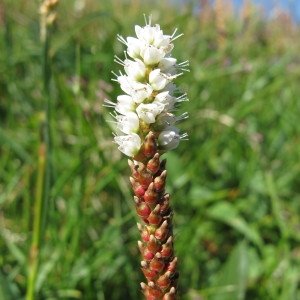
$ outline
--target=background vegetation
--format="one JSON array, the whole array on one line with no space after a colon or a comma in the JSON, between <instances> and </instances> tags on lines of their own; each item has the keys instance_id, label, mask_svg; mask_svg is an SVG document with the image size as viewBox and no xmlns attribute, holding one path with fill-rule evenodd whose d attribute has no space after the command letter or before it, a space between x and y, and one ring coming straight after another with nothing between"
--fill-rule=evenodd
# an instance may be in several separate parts
<instances>
[{"instance_id":1,"label":"background vegetation","mask_svg":"<svg viewBox=\"0 0 300 300\"><path fill-rule=\"evenodd\" d=\"M109 110L103 106L105 97L114 101L121 90L112 80L111 71L118 72L119 66L114 63L114 53L123 58L124 47L116 39L116 35L133 36L135 24L144 25L143 14L152 15L153 23L159 23L165 32L171 34L176 27L185 35L175 42L174 56L181 61L190 60L190 71L178 79L190 100L181 109L189 112L190 118L181 124L181 130L189 132L189 139L168 155L168 190L172 196L176 237L175 246L179 260L181 299L293 299L300 299L300 128L299 123L300 101L300 50L299 28L286 13L278 12L273 18L265 19L260 9L245 0L240 12L235 11L230 1L199 1L194 4L171 5L168 1L98 1L94 0L58 1L56 22L49 29L46 46L40 39L39 1L3 1L0 5L0 224L0 299L23 299L26 295L28 272L32 265L29 255L34 237L33 230L37 199L41 198L41 175L46 169L40 229L39 266L35 288L39 299L140 299L139 282L143 280L139 267L139 255L136 245L138 234L131 193L128 184L129 170L126 159L112 142Z\"/></svg>"}]
</instances>

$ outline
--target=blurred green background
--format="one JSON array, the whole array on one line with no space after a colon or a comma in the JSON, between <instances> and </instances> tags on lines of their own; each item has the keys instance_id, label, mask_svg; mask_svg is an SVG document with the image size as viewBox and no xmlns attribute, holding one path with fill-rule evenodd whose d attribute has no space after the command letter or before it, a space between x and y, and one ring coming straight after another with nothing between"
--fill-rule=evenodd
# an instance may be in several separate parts
<instances>
[{"instance_id":1,"label":"blurred green background","mask_svg":"<svg viewBox=\"0 0 300 300\"><path fill-rule=\"evenodd\" d=\"M182 104L180 112L188 111L190 118L178 126L189 133L189 140L181 143L179 148L167 154L168 186L174 210L175 248L179 261L181 299L214 300L257 299L300 300L300 127L299 123L300 103L300 30L287 13L279 12L273 18L265 19L260 8L245 0L240 11L235 11L231 1L196 1L174 6L168 1L140 1L60 0L56 9L56 20L48 29L46 43L40 36L39 1L15 1L3 0L0 6L0 299L23 299L26 294L30 251L40 176L38 172L43 158L42 146L46 144L46 174L44 187L39 251L40 261L35 287L38 299L80 299L95 300L142 299L139 284L143 277L139 268L140 258L137 248L139 236L128 177L130 173L126 157L121 154L113 142L110 110L103 106L105 98L115 101L121 90L111 79L120 68L114 61L114 55L124 58L124 46L116 40L117 35L134 36L134 24L145 25L144 14L160 25L166 34L172 34L175 28L185 35L176 41L173 55L180 61L190 60L190 70L176 80L191 100Z\"/></svg>"}]
</instances>

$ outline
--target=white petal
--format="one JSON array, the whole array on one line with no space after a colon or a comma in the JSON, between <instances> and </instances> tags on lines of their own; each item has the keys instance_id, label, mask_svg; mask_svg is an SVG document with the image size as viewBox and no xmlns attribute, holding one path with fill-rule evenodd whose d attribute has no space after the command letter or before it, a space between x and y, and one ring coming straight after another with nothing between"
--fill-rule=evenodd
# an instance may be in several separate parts
<instances>
[{"instance_id":1,"label":"white petal","mask_svg":"<svg viewBox=\"0 0 300 300\"><path fill-rule=\"evenodd\" d=\"M167 90L156 95L155 99L154 99L153 103L160 103L164 104L165 108L164 107L165 111L169 111L173 110L174 106L174 105L177 101L177 98L173 96L171 96Z\"/></svg>"},{"instance_id":2,"label":"white petal","mask_svg":"<svg viewBox=\"0 0 300 300\"><path fill-rule=\"evenodd\" d=\"M163 131L167 130L167 129L170 125L174 125L176 123L177 119L175 115L170 113L161 113L156 119L156 121L154 125L154 130L157 131Z\"/></svg>"},{"instance_id":3,"label":"white petal","mask_svg":"<svg viewBox=\"0 0 300 300\"><path fill-rule=\"evenodd\" d=\"M136 35L139 39L142 38L142 34L141 33L143 29L141 26L137 25L136 24L135 29Z\"/></svg>"},{"instance_id":4,"label":"white petal","mask_svg":"<svg viewBox=\"0 0 300 300\"><path fill-rule=\"evenodd\" d=\"M152 87L149 85L140 83L134 80L128 76L122 75L118 76L117 80L120 84L121 89L126 93L131 96L134 102L139 103L150 97L153 91Z\"/></svg>"},{"instance_id":5,"label":"white petal","mask_svg":"<svg viewBox=\"0 0 300 300\"><path fill-rule=\"evenodd\" d=\"M133 79L133 80L140 81L144 79L146 71L146 68L144 64L141 60L137 59L134 61L127 59L124 62L125 66L124 68L127 75Z\"/></svg>"},{"instance_id":6,"label":"white petal","mask_svg":"<svg viewBox=\"0 0 300 300\"><path fill-rule=\"evenodd\" d=\"M170 57L166 58L162 58L159 63L158 65L158 69L159 67L163 73L168 73L172 75L175 75L177 70L176 67L176 65L177 59Z\"/></svg>"},{"instance_id":7,"label":"white petal","mask_svg":"<svg viewBox=\"0 0 300 300\"><path fill-rule=\"evenodd\" d=\"M141 49L145 48L144 47L144 44L138 39L131 37L127 37L127 52L130 57L135 58L139 58L140 56Z\"/></svg>"},{"instance_id":8,"label":"white petal","mask_svg":"<svg viewBox=\"0 0 300 300\"><path fill-rule=\"evenodd\" d=\"M140 149L141 145L141 141L140 137L136 134L135 133L131 133L131 134L124 136L116 136L114 139L115 142L120 145L119 146L118 149L126 155L132 157L136 155Z\"/></svg>"},{"instance_id":9,"label":"white petal","mask_svg":"<svg viewBox=\"0 0 300 300\"><path fill-rule=\"evenodd\" d=\"M171 126L166 129L166 130L161 132L158 138L158 140L159 148L163 150L170 150L174 149L179 145L180 139L179 133L179 129L173 126Z\"/></svg>"},{"instance_id":10,"label":"white petal","mask_svg":"<svg viewBox=\"0 0 300 300\"><path fill-rule=\"evenodd\" d=\"M123 133L128 134L133 133L138 131L139 127L139 120L138 115L133 112L130 112L124 116L120 116L122 115L116 117L118 122L117 126Z\"/></svg>"},{"instance_id":11,"label":"white petal","mask_svg":"<svg viewBox=\"0 0 300 300\"><path fill-rule=\"evenodd\" d=\"M154 123L157 115L158 115L163 111L164 107L164 105L159 103L153 104L155 103L145 104L143 103L139 105L136 110L139 117L141 119L146 123L149 124Z\"/></svg>"},{"instance_id":12,"label":"white petal","mask_svg":"<svg viewBox=\"0 0 300 300\"><path fill-rule=\"evenodd\" d=\"M155 47L149 46L141 50L141 56L143 59L146 65L154 65L160 62L160 61L165 55L164 51Z\"/></svg>"},{"instance_id":13,"label":"white petal","mask_svg":"<svg viewBox=\"0 0 300 300\"><path fill-rule=\"evenodd\" d=\"M135 102L136 103L142 103L145 99L149 99L151 97L153 90L151 86L149 85L141 84L137 84L135 87L134 93L132 95L133 99Z\"/></svg>"},{"instance_id":14,"label":"white petal","mask_svg":"<svg viewBox=\"0 0 300 300\"><path fill-rule=\"evenodd\" d=\"M160 74L160 69L156 69L152 71L151 71L149 75L149 82L151 86L154 90L161 90L165 88L165 87L169 82L168 78L161 73Z\"/></svg>"},{"instance_id":15,"label":"white petal","mask_svg":"<svg viewBox=\"0 0 300 300\"><path fill-rule=\"evenodd\" d=\"M132 84L133 86L133 81L130 77L123 75L117 77L117 81L118 81L122 90L126 93L130 95L131 95L133 89Z\"/></svg>"},{"instance_id":16,"label":"white petal","mask_svg":"<svg viewBox=\"0 0 300 300\"><path fill-rule=\"evenodd\" d=\"M135 109L135 103L132 98L131 96L127 95L119 95L117 98L117 103L115 106L115 110L119 113L123 115L125 115L129 112L133 112Z\"/></svg>"}]
</instances>

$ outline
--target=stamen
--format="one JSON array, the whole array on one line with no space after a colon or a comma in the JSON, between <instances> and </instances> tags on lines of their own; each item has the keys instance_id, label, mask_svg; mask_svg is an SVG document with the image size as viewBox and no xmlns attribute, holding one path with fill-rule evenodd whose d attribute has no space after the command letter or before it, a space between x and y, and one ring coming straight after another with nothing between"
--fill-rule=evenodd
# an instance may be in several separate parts
<instances>
[{"instance_id":1,"label":"stamen","mask_svg":"<svg viewBox=\"0 0 300 300\"><path fill-rule=\"evenodd\" d=\"M188 140L188 135L189 134L185 133L179 136L180 141L181 140Z\"/></svg>"},{"instance_id":2,"label":"stamen","mask_svg":"<svg viewBox=\"0 0 300 300\"><path fill-rule=\"evenodd\" d=\"M190 100L187 98L187 94L185 94L187 93L183 94L180 96L176 98L176 102L180 103L178 102L185 102Z\"/></svg>"},{"instance_id":3,"label":"stamen","mask_svg":"<svg viewBox=\"0 0 300 300\"><path fill-rule=\"evenodd\" d=\"M123 66L125 66L125 65L123 61L124 60L122 60L118 57L116 55L113 57L115 57L114 61L119 64Z\"/></svg>"},{"instance_id":4,"label":"stamen","mask_svg":"<svg viewBox=\"0 0 300 300\"><path fill-rule=\"evenodd\" d=\"M108 104L104 104L103 106L111 108L115 108L116 105L117 104L107 99L104 99L104 102Z\"/></svg>"},{"instance_id":5,"label":"stamen","mask_svg":"<svg viewBox=\"0 0 300 300\"><path fill-rule=\"evenodd\" d=\"M189 116L187 112L186 112L181 115L177 117L176 116L176 121L180 121L188 118Z\"/></svg>"},{"instance_id":6,"label":"stamen","mask_svg":"<svg viewBox=\"0 0 300 300\"><path fill-rule=\"evenodd\" d=\"M120 35L118 33L117 38L117 40L126 45L127 47L128 45L128 44L126 40Z\"/></svg>"},{"instance_id":7,"label":"stamen","mask_svg":"<svg viewBox=\"0 0 300 300\"><path fill-rule=\"evenodd\" d=\"M171 36L171 40L172 42L176 40L178 38L184 35L183 34L183 33L180 34L174 37L174 36L178 29L176 28Z\"/></svg>"},{"instance_id":8,"label":"stamen","mask_svg":"<svg viewBox=\"0 0 300 300\"><path fill-rule=\"evenodd\" d=\"M147 24L147 18L145 14L144 15L144 19L146 26L151 26L152 20L152 15L149 15L149 20Z\"/></svg>"},{"instance_id":9,"label":"stamen","mask_svg":"<svg viewBox=\"0 0 300 300\"><path fill-rule=\"evenodd\" d=\"M183 62L182 62L178 64L177 63L177 68L180 70L190 72L190 70L185 68L185 67L189 67L189 62L188 60Z\"/></svg>"}]
</instances>

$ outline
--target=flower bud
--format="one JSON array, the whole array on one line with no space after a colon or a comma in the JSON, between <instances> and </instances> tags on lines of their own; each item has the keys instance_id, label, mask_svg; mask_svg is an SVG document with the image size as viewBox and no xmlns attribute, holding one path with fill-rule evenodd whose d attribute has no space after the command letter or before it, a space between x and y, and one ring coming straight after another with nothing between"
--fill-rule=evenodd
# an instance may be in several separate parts
<instances>
[{"instance_id":1,"label":"flower bud","mask_svg":"<svg viewBox=\"0 0 300 300\"><path fill-rule=\"evenodd\" d=\"M144 199L146 203L151 204L155 204L158 198L159 194L155 191L155 187L153 182L151 182L143 197L143 199Z\"/></svg>"},{"instance_id":2,"label":"flower bud","mask_svg":"<svg viewBox=\"0 0 300 300\"><path fill-rule=\"evenodd\" d=\"M162 216L160 214L160 206L158 203L155 208L154 208L150 214L147 219L150 224L153 225L159 225L162 219Z\"/></svg>"},{"instance_id":3,"label":"flower bud","mask_svg":"<svg viewBox=\"0 0 300 300\"><path fill-rule=\"evenodd\" d=\"M134 199L134 200L136 204L136 209L137 213L140 217L145 218L149 217L150 213L151 213L151 209L145 202L141 202L139 198L135 196Z\"/></svg>"},{"instance_id":4,"label":"flower bud","mask_svg":"<svg viewBox=\"0 0 300 300\"><path fill-rule=\"evenodd\" d=\"M169 264L167 268L167 270L171 272L172 273L174 273L176 270L177 261L178 261L177 257L174 257L173 259Z\"/></svg>"},{"instance_id":5,"label":"flower bud","mask_svg":"<svg viewBox=\"0 0 300 300\"><path fill-rule=\"evenodd\" d=\"M160 248L161 246L157 239L153 236L155 235L150 235L150 238L148 242L147 243L147 248L151 253L156 254L156 253Z\"/></svg>"},{"instance_id":6,"label":"flower bud","mask_svg":"<svg viewBox=\"0 0 300 300\"><path fill-rule=\"evenodd\" d=\"M153 281L149 281L151 282L148 282L148 294L150 297L148 298L147 296L147 300L149 299L153 300L160 299L158 298L162 297L163 293L159 287L157 287Z\"/></svg>"},{"instance_id":7,"label":"flower bud","mask_svg":"<svg viewBox=\"0 0 300 300\"><path fill-rule=\"evenodd\" d=\"M151 174L155 174L158 171L160 167L160 163L159 161L160 155L157 153L156 153L153 158L148 161L147 165L147 169L151 171L153 173Z\"/></svg>"},{"instance_id":8,"label":"flower bud","mask_svg":"<svg viewBox=\"0 0 300 300\"><path fill-rule=\"evenodd\" d=\"M153 269L149 268L149 267L146 261L142 261L141 264L141 269L148 281L154 280L157 276L157 271L156 271Z\"/></svg>"},{"instance_id":9,"label":"flower bud","mask_svg":"<svg viewBox=\"0 0 300 300\"><path fill-rule=\"evenodd\" d=\"M176 300L176 291L175 287L171 287L170 291L164 295L164 296L162 300Z\"/></svg>"},{"instance_id":10,"label":"flower bud","mask_svg":"<svg viewBox=\"0 0 300 300\"><path fill-rule=\"evenodd\" d=\"M158 239L163 241L168 235L169 231L168 227L168 223L166 219L158 229L156 229L155 233L155 237Z\"/></svg>"},{"instance_id":11,"label":"flower bud","mask_svg":"<svg viewBox=\"0 0 300 300\"><path fill-rule=\"evenodd\" d=\"M170 126L165 129L165 130L161 132L158 138L159 148L160 149L166 151L174 149L179 145L180 140L179 129L173 126Z\"/></svg>"},{"instance_id":12,"label":"flower bud","mask_svg":"<svg viewBox=\"0 0 300 300\"><path fill-rule=\"evenodd\" d=\"M138 179L139 175L138 170L137 172L138 166L139 165L135 165L129 158L128 160L128 164L130 168L132 173L132 177L135 179Z\"/></svg>"},{"instance_id":13,"label":"flower bud","mask_svg":"<svg viewBox=\"0 0 300 300\"><path fill-rule=\"evenodd\" d=\"M148 242L150 238L150 235L146 226L142 226L140 223L137 223L137 226L140 233L141 237L144 242Z\"/></svg>"},{"instance_id":14,"label":"flower bud","mask_svg":"<svg viewBox=\"0 0 300 300\"><path fill-rule=\"evenodd\" d=\"M168 289L171 283L171 281L169 277L170 273L171 272L166 272L157 279L157 285L163 290L164 290Z\"/></svg>"},{"instance_id":15,"label":"flower bud","mask_svg":"<svg viewBox=\"0 0 300 300\"><path fill-rule=\"evenodd\" d=\"M138 241L138 246L143 259L147 261L150 261L154 256L154 254L145 247L141 241Z\"/></svg>"},{"instance_id":16,"label":"flower bud","mask_svg":"<svg viewBox=\"0 0 300 300\"><path fill-rule=\"evenodd\" d=\"M151 269L157 271L157 272L161 272L164 268L165 267L165 263L164 260L159 252L157 252L154 257L150 262L150 264L149 264Z\"/></svg>"},{"instance_id":17,"label":"flower bud","mask_svg":"<svg viewBox=\"0 0 300 300\"><path fill-rule=\"evenodd\" d=\"M146 189L152 181L152 176L150 172L145 168L144 167L141 171L140 169L139 176L139 180L138 180L142 187Z\"/></svg>"},{"instance_id":18,"label":"flower bud","mask_svg":"<svg viewBox=\"0 0 300 300\"><path fill-rule=\"evenodd\" d=\"M165 169L161 174L160 176L155 177L154 182L155 187L157 191L162 191L164 189L166 180L167 172Z\"/></svg>"},{"instance_id":19,"label":"flower bud","mask_svg":"<svg viewBox=\"0 0 300 300\"><path fill-rule=\"evenodd\" d=\"M162 257L167 258L171 257L173 254L173 245L172 236L170 236L165 244L162 245L162 250L160 252L162 256Z\"/></svg>"},{"instance_id":20,"label":"flower bud","mask_svg":"<svg viewBox=\"0 0 300 300\"><path fill-rule=\"evenodd\" d=\"M156 139L153 133L153 132L150 131L146 137L145 136L145 141L143 145L141 150L143 154L147 157L152 157L156 153L157 147L156 143Z\"/></svg>"},{"instance_id":21,"label":"flower bud","mask_svg":"<svg viewBox=\"0 0 300 300\"><path fill-rule=\"evenodd\" d=\"M145 192L145 190L140 183L136 181L133 177L130 177L130 181L132 185L133 190L136 196L143 196Z\"/></svg>"}]
</instances>

